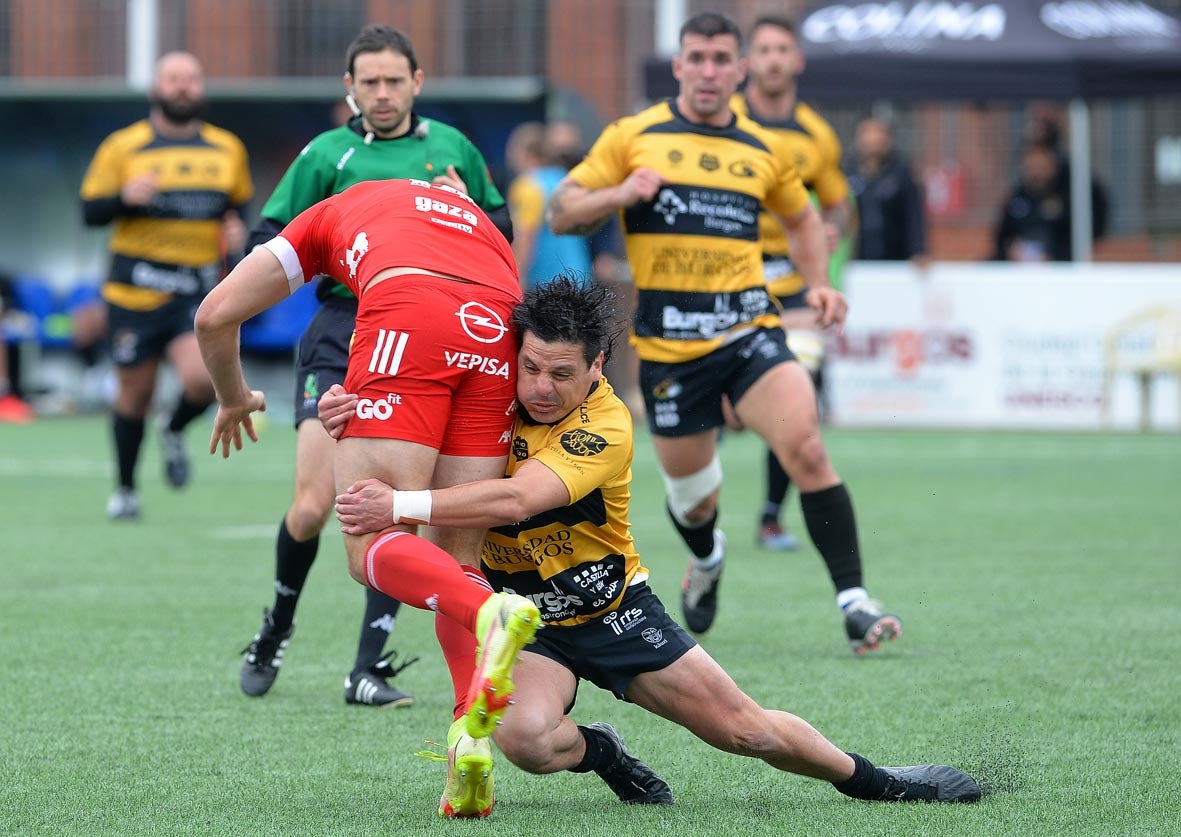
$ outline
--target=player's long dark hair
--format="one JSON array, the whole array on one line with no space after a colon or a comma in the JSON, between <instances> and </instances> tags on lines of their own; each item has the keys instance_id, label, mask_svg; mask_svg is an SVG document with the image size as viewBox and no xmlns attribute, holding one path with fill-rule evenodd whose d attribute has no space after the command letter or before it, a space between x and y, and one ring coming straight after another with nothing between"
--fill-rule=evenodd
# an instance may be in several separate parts
<instances>
[{"instance_id":1,"label":"player's long dark hair","mask_svg":"<svg viewBox=\"0 0 1181 837\"><path fill-rule=\"evenodd\" d=\"M566 272L526 292L522 301L515 306L512 317L517 333L518 343L527 331L546 342L564 342L581 346L588 366L603 352L605 361L610 358L614 342L621 328L616 326L614 315L615 296L608 288L595 284L573 272Z\"/></svg>"}]
</instances>

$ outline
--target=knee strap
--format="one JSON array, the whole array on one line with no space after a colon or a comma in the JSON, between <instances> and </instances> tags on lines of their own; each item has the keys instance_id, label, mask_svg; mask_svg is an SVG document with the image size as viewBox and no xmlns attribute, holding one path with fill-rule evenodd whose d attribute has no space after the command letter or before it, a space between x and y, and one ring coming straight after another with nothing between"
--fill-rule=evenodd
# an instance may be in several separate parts
<instances>
[{"instance_id":1,"label":"knee strap","mask_svg":"<svg viewBox=\"0 0 1181 837\"><path fill-rule=\"evenodd\" d=\"M661 473L665 484L667 502L671 515L684 526L690 527L694 525L687 517L688 513L695 508L721 486L723 475L720 460L716 453L706 467L695 473L684 477L671 477L661 469Z\"/></svg>"}]
</instances>

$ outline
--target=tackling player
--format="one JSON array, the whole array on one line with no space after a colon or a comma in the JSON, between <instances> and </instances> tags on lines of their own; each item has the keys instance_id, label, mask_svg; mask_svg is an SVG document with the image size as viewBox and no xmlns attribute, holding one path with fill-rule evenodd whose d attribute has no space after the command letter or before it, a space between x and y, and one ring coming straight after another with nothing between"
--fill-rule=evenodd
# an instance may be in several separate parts
<instances>
[{"instance_id":1,"label":"tackling player","mask_svg":"<svg viewBox=\"0 0 1181 837\"><path fill-rule=\"evenodd\" d=\"M518 409L506 479L491 479L439 490L395 491L375 479L358 482L336 499L345 537L387 529L392 522L425 519L436 525L489 528L482 550L483 569L494 588L516 593L536 602L545 625L515 668L516 700L493 735L498 746L515 765L530 773L602 771L617 761L619 749L601 725L577 726L568 715L582 679L682 726L719 750L761 759L776 769L829 781L843 794L864 800L970 802L981 797L980 785L968 774L947 765L878 768L862 756L841 751L800 717L758 706L668 614L652 589L630 533L629 513L633 434L630 414L601 373L610 345L611 318L606 291L562 277L529 291L513 313L519 345ZM330 434L350 425L358 398L336 387L321 399L320 416Z\"/></svg>"}]
</instances>

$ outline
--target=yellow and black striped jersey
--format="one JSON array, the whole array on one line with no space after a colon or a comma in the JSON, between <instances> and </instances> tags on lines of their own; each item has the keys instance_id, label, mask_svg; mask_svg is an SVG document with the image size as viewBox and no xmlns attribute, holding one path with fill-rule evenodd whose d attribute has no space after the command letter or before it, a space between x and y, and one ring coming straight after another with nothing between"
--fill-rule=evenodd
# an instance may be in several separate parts
<instances>
[{"instance_id":1,"label":"yellow and black striped jersey","mask_svg":"<svg viewBox=\"0 0 1181 837\"><path fill-rule=\"evenodd\" d=\"M653 201L639 203L621 212L637 296L633 342L641 359L676 363L702 357L725 343L733 333L759 326L778 326L778 310L766 292L758 237L760 206L782 215L793 215L805 207L809 197L780 140L743 115L736 115L729 125L719 128L689 122L670 99L608 126L570 177L584 188L597 189L618 185L636 168L647 167L659 172L666 181Z\"/></svg>"},{"instance_id":2,"label":"yellow and black striped jersey","mask_svg":"<svg viewBox=\"0 0 1181 837\"><path fill-rule=\"evenodd\" d=\"M527 596L537 604L547 624L578 625L614 608L629 585L649 577L635 549L628 518L633 447L632 416L603 377L580 406L556 425L534 424L518 410L507 473L510 478L527 459L536 460L550 469L565 483L571 498L570 504L535 516L519 523L489 529L482 552L483 568L494 588Z\"/></svg>"},{"instance_id":3,"label":"yellow and black striped jersey","mask_svg":"<svg viewBox=\"0 0 1181 837\"><path fill-rule=\"evenodd\" d=\"M822 207L832 206L846 199L849 193L848 183L840 167L842 151L839 139L830 124L805 104L797 102L790 118L786 121L768 120L752 110L744 95L739 92L732 97L730 104L734 112L744 114L764 128L781 138L807 189L814 193ZM782 260L789 255L789 244L782 224L771 214L763 211L759 224L760 244L768 260ZM780 297L789 296L805 289L805 280L800 274L789 269L767 274L767 279L772 293Z\"/></svg>"},{"instance_id":4,"label":"yellow and black striped jersey","mask_svg":"<svg viewBox=\"0 0 1181 837\"><path fill-rule=\"evenodd\" d=\"M147 118L109 135L97 150L79 189L84 202L118 197L128 179L150 173L156 176L157 195L150 204L134 214L119 214L114 220L109 247L117 262L142 261L141 275L168 276L168 268L179 268L186 273L221 262L221 224L228 209L245 206L254 192L245 149L240 140L228 131L204 123L195 137L179 140L158 136ZM151 310L172 298L167 282L135 282L131 268L114 271L103 292L110 302L137 310Z\"/></svg>"}]
</instances>

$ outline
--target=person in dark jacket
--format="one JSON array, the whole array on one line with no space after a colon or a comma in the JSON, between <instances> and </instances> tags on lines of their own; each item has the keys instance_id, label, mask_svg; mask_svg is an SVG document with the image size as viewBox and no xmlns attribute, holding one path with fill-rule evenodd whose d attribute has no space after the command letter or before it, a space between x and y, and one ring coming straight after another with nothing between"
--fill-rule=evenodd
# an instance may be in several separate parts
<instances>
[{"instance_id":1,"label":"person in dark jacket","mask_svg":"<svg viewBox=\"0 0 1181 837\"><path fill-rule=\"evenodd\" d=\"M855 140L855 157L848 178L859 212L859 222L856 257L861 260L924 261L926 257L926 226L922 193L907 164L894 150L890 127L880 119L868 118L857 125Z\"/></svg>"}]
</instances>

